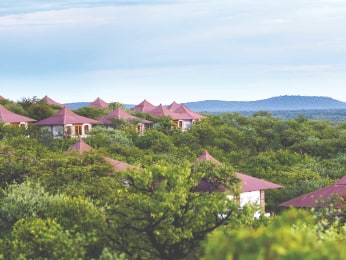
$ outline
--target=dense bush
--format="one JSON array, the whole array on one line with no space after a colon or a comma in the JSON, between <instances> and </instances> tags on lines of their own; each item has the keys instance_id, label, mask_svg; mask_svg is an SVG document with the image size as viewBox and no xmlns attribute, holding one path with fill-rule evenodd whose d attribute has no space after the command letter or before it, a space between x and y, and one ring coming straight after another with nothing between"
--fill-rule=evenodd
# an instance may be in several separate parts
<instances>
[{"instance_id":1,"label":"dense bush","mask_svg":"<svg viewBox=\"0 0 346 260\"><path fill-rule=\"evenodd\" d=\"M277 206L282 202L332 183L346 173L346 146L345 123L335 124L324 121L309 120L303 117L286 120L279 119L266 112L259 112L250 117L229 113L209 116L201 122L197 122L189 131L181 132L174 128L169 118L157 119L153 128L140 135L127 126L119 129L94 128L86 141L94 149L83 154L66 152L67 148L78 140L67 138L55 139L34 127L24 129L0 124L0 184L2 191L0 198L0 251L3 257L15 259L76 259L80 258L107 259L199 259L205 251L204 259L320 259L324 257L331 259L345 259L346 252L341 245L345 239L345 227L339 223L335 223L324 215L317 220L316 215L293 211L286 212ZM237 171L283 185L284 189L266 192L267 211L273 211L278 215L273 219L253 220L252 215L254 208L249 207L239 211L234 203L225 199L225 193L218 192L196 193L196 186L203 177L216 186L227 181L231 184L227 187L236 190L234 175ZM37 118L51 111L36 99L24 99L17 104L5 104L14 111L18 110ZM202 165L192 167L193 163L203 150L207 150L223 164L218 166ZM105 156L127 162L136 167L123 172L114 172L114 166L104 160ZM208 241L202 243L208 235Z\"/></svg>"}]
</instances>

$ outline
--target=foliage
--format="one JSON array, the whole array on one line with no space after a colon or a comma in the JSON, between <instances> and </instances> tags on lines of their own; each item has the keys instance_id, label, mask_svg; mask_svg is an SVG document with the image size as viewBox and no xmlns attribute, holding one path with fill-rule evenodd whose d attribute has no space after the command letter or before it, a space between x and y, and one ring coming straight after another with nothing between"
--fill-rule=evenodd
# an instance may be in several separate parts
<instances>
[{"instance_id":1,"label":"foliage","mask_svg":"<svg viewBox=\"0 0 346 260\"><path fill-rule=\"evenodd\" d=\"M43 100L38 99L37 97L32 97L34 98L22 98L19 102L18 100L17 105L22 107L28 117L38 120L41 120L50 116L51 116L61 108L54 105L51 105L47 103Z\"/></svg>"},{"instance_id":2,"label":"foliage","mask_svg":"<svg viewBox=\"0 0 346 260\"><path fill-rule=\"evenodd\" d=\"M6 99L1 99L0 102L0 104L4 106L7 109L14 113L26 116L27 114L27 113L23 107L19 105L16 104L16 103Z\"/></svg>"},{"instance_id":3,"label":"foliage","mask_svg":"<svg viewBox=\"0 0 346 260\"><path fill-rule=\"evenodd\" d=\"M87 106L80 108L74 111L77 114L88 118L95 119L95 120L100 118L108 114L110 111L106 109L102 108L97 108L90 106Z\"/></svg>"},{"instance_id":4,"label":"foliage","mask_svg":"<svg viewBox=\"0 0 346 260\"><path fill-rule=\"evenodd\" d=\"M154 126L157 130L166 134L169 134L173 132L176 127L172 120L170 116L162 116L157 118L153 121L155 122Z\"/></svg>"},{"instance_id":5,"label":"foliage","mask_svg":"<svg viewBox=\"0 0 346 260\"><path fill-rule=\"evenodd\" d=\"M51 157L40 161L40 164L35 172L31 174L30 179L39 181L49 192L54 193L64 192L66 194L73 196L78 196L87 197L97 201L106 199L111 193L112 188L111 186L115 180L113 176L113 166L107 163L100 154L93 152L89 152L81 155L77 153L64 154L64 156L58 156L53 154Z\"/></svg>"},{"instance_id":6,"label":"foliage","mask_svg":"<svg viewBox=\"0 0 346 260\"><path fill-rule=\"evenodd\" d=\"M5 140L13 138L15 138L18 136L25 136L26 132L24 128L16 126L10 125L6 125L2 122L0 120L0 140Z\"/></svg>"},{"instance_id":7,"label":"foliage","mask_svg":"<svg viewBox=\"0 0 346 260\"><path fill-rule=\"evenodd\" d=\"M199 253L199 243L204 239L206 235L219 226L227 224L234 216L239 214L236 203L226 197L226 193L220 192L192 192L193 188L197 186L201 177L206 176L208 172L192 172L189 166L179 166L160 163L141 171L124 172L117 175L119 180L116 190L117 195L109 209L109 214L112 228L114 246L120 251L126 252L131 259L142 256L152 259L182 259ZM225 181L232 176L233 172L228 172L228 176L223 176Z\"/></svg>"},{"instance_id":8,"label":"foliage","mask_svg":"<svg viewBox=\"0 0 346 260\"><path fill-rule=\"evenodd\" d=\"M326 229L318 222L316 217L304 211L291 210L286 212L281 216L274 219L268 226L255 229L251 229L241 228L237 230L218 230L208 237L205 253L203 259L343 259L346 255L346 250L343 244L345 240L344 234L340 234L334 225Z\"/></svg>"},{"instance_id":9,"label":"foliage","mask_svg":"<svg viewBox=\"0 0 346 260\"><path fill-rule=\"evenodd\" d=\"M85 253L82 246L74 239L70 233L62 228L55 220L49 219L42 220L44 219L37 218L37 219L28 220L22 219L17 222L14 226L10 237L8 241L8 246L6 256L12 259L75 259L84 257Z\"/></svg>"},{"instance_id":10,"label":"foliage","mask_svg":"<svg viewBox=\"0 0 346 260\"><path fill-rule=\"evenodd\" d=\"M282 120L265 111L260 111L249 116L232 113L212 115L193 125L189 131L182 132L176 129L168 117L154 118L147 114L128 111L132 114L155 122L154 126L140 135L130 126L121 122L116 122L118 129L94 127L85 140L94 150L83 154L64 152L78 140L71 138L55 138L32 125L27 129L0 124L0 183L3 193L0 197L0 253L13 258L53 258L146 259L197 259L201 257L201 243L212 231L217 230L208 240L205 259L225 259L228 253L231 259L240 252L239 258L253 257L259 260L264 255L270 259L301 258L316 259L318 255L344 258L344 251L336 244L344 241L345 235L342 216L345 212L332 209L315 211L314 215L298 212L287 212L278 206L281 202L328 185L345 175L346 169L346 123L335 124L318 120L311 120L304 116ZM271 219L253 220L254 207L248 206L239 211L234 202L224 199L228 194L237 195L237 180L233 177L236 171L283 185L283 189L265 191L266 209L282 215ZM6 107L21 114L35 118L43 116L48 105L35 98L23 99L17 104L7 101L1 101ZM105 155L143 168L114 173L114 167L104 160ZM193 163L203 150L207 150L223 164L213 164L207 162ZM196 188L204 180L212 192L202 192ZM88 117L100 117L99 111L87 108ZM39 248L51 248L50 256L46 256ZM59 108L48 106L53 112ZM340 221L334 222L336 215ZM220 190L228 192L214 192Z\"/></svg>"},{"instance_id":11,"label":"foliage","mask_svg":"<svg viewBox=\"0 0 346 260\"><path fill-rule=\"evenodd\" d=\"M127 133L121 130L117 129L107 128L102 127L98 126L100 127L95 127L89 132L90 136L87 140L87 142L91 144L94 147L106 147L110 145L115 144L123 146L131 146L133 141L129 138Z\"/></svg>"},{"instance_id":12,"label":"foliage","mask_svg":"<svg viewBox=\"0 0 346 260\"><path fill-rule=\"evenodd\" d=\"M121 103L117 102L112 102L108 104L111 110L115 110L116 108L120 108L124 110L126 110L125 105Z\"/></svg>"},{"instance_id":13,"label":"foliage","mask_svg":"<svg viewBox=\"0 0 346 260\"><path fill-rule=\"evenodd\" d=\"M153 151L155 153L169 153L173 151L175 147L174 146L171 140L170 136L167 135L155 129L151 129L146 131L144 136L139 136L135 141L135 145L141 149L149 149Z\"/></svg>"},{"instance_id":14,"label":"foliage","mask_svg":"<svg viewBox=\"0 0 346 260\"><path fill-rule=\"evenodd\" d=\"M31 139L23 136L18 136L7 140L0 145L0 186L5 187L9 184L13 182L22 182L27 175L30 175L35 172L37 168L36 166L40 163L40 159L44 157L49 153L46 147L39 145L35 139Z\"/></svg>"},{"instance_id":15,"label":"foliage","mask_svg":"<svg viewBox=\"0 0 346 260\"><path fill-rule=\"evenodd\" d=\"M39 185L30 183L19 185L11 186L3 195L0 206L0 216L1 236L9 240L9 251L18 256L26 250L27 257L32 258L47 258L48 248L52 247L51 257L57 259L61 257L54 254L62 253L66 254L74 245L78 251L74 253L79 255L83 253L84 257L95 257L100 255L106 242L104 230L106 226L106 220L103 210L95 206L89 201L80 197L71 197L64 195L50 195ZM68 249L62 250L65 246Z\"/></svg>"}]
</instances>

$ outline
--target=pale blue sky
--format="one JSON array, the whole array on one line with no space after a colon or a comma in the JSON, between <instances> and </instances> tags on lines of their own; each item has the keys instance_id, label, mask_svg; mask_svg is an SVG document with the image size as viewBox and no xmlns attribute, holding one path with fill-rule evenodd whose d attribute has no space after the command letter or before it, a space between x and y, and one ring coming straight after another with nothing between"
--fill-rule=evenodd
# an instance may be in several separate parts
<instances>
[{"instance_id":1,"label":"pale blue sky","mask_svg":"<svg viewBox=\"0 0 346 260\"><path fill-rule=\"evenodd\" d=\"M93 101L98 96L108 102L116 101L123 103L137 104L145 98L154 104L206 100L227 100L236 101L261 99L282 95L328 96L346 102L346 1L342 0L142 0L102 1L94 0L65 0L61 1L43 0L0 0L0 95L16 101L24 97L42 97L46 94L58 102Z\"/></svg>"}]
</instances>

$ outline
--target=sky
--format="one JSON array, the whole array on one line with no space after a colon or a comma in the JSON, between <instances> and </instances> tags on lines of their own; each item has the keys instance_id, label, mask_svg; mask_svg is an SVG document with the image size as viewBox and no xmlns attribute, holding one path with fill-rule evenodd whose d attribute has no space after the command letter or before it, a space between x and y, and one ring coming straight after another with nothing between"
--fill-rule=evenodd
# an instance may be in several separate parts
<instances>
[{"instance_id":1,"label":"sky","mask_svg":"<svg viewBox=\"0 0 346 260\"><path fill-rule=\"evenodd\" d=\"M282 95L325 96L346 102L346 1L342 0L153 0L15 0L0 0L0 95L15 101L25 97L43 97L47 95L58 102L63 103L92 101L99 97L107 102L118 102L128 104L137 104L146 99L154 105L207 100L248 101L259 100Z\"/></svg>"}]
</instances>

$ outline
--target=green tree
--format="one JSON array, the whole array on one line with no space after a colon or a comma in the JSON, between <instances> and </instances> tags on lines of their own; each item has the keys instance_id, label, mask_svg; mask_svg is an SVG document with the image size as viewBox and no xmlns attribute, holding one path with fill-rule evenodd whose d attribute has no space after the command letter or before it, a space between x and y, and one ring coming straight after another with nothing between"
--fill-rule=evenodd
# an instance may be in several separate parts
<instances>
[{"instance_id":1,"label":"green tree","mask_svg":"<svg viewBox=\"0 0 346 260\"><path fill-rule=\"evenodd\" d=\"M54 219L42 219L38 218L29 220L21 219L14 226L10 238L6 241L8 245L6 249L6 256L9 259L80 259L85 257L85 253L84 249L77 239L74 239L72 235L61 227Z\"/></svg>"},{"instance_id":2,"label":"green tree","mask_svg":"<svg viewBox=\"0 0 346 260\"><path fill-rule=\"evenodd\" d=\"M104 116L110 112L109 110L101 108L97 108L89 106L85 106L85 107L80 108L74 111L76 113L79 115L83 116L88 118L95 119L95 120L100 118Z\"/></svg>"},{"instance_id":3,"label":"green tree","mask_svg":"<svg viewBox=\"0 0 346 260\"><path fill-rule=\"evenodd\" d=\"M37 140L28 138L23 135L8 139L0 144L0 186L5 187L9 184L13 182L20 183L24 181L25 177L35 172L36 172L38 164L40 164L40 159L43 158L49 154L49 152L47 148L39 144Z\"/></svg>"},{"instance_id":4,"label":"green tree","mask_svg":"<svg viewBox=\"0 0 346 260\"><path fill-rule=\"evenodd\" d=\"M49 117L53 115L53 114L57 111L53 109L52 106L43 101L39 101L39 102L34 103L29 107L27 108L27 112L29 116L30 117L37 120L41 120Z\"/></svg>"},{"instance_id":5,"label":"green tree","mask_svg":"<svg viewBox=\"0 0 346 260\"><path fill-rule=\"evenodd\" d=\"M116 194L107 214L112 227L110 230L114 245L117 250L126 252L132 260L137 257L156 259L185 259L189 256L198 255L200 242L213 230L220 226L225 225L233 219L239 217L238 207L234 201L226 198L227 192L198 192L193 190L202 178L226 184L235 173L217 167L211 172L207 168L192 171L189 165L183 166L160 163L141 171L122 172L117 175L119 183L115 189Z\"/></svg>"},{"instance_id":6,"label":"green tree","mask_svg":"<svg viewBox=\"0 0 346 260\"><path fill-rule=\"evenodd\" d=\"M155 153L168 153L172 152L175 148L172 140L170 136L167 135L162 132L155 129L149 129L151 130L147 130L143 136L140 136L134 140L136 146L142 149L150 149Z\"/></svg>"},{"instance_id":7,"label":"green tree","mask_svg":"<svg viewBox=\"0 0 346 260\"><path fill-rule=\"evenodd\" d=\"M25 115L29 116L29 117L34 119L39 120L46 118L54 114L60 107L54 106L56 105L51 105L47 103L43 100L38 99L35 95L33 98L23 98L19 101L17 103L18 106L21 106L26 113Z\"/></svg>"},{"instance_id":8,"label":"green tree","mask_svg":"<svg viewBox=\"0 0 346 260\"><path fill-rule=\"evenodd\" d=\"M26 245L32 250L41 245L46 243L43 250L36 252L38 256L50 247L54 252L54 245L55 239L70 240L82 249L84 253L84 258L94 258L100 256L104 248L107 244L107 240L105 235L106 225L106 217L102 208L98 208L90 201L81 197L72 197L65 195L51 195L44 190L40 185L32 183L28 183L20 185L13 185L4 193L0 202L0 218L1 236L13 240L9 247L18 252L25 249L25 244L32 238L32 244ZM51 233L57 232L56 236L50 237ZM66 246L59 241L59 247ZM13 242L18 240L18 243Z\"/></svg>"},{"instance_id":9,"label":"green tree","mask_svg":"<svg viewBox=\"0 0 346 260\"><path fill-rule=\"evenodd\" d=\"M343 259L346 255L346 250L343 244L345 241L345 235L344 231L336 229L334 225L325 229L315 216L304 211L291 210L286 212L281 216L276 218L268 226L252 229L247 228L233 229L220 229L209 236L206 245L205 254L203 259L226 259L230 260L235 259L306 259Z\"/></svg>"},{"instance_id":10,"label":"green tree","mask_svg":"<svg viewBox=\"0 0 346 260\"><path fill-rule=\"evenodd\" d=\"M107 147L107 146L115 144L125 146L132 146L133 144L131 138L130 138L128 133L122 130L118 129L106 128L99 126L98 127L94 127L90 132L90 137L88 137L87 142L93 146L94 147Z\"/></svg>"},{"instance_id":11,"label":"green tree","mask_svg":"<svg viewBox=\"0 0 346 260\"><path fill-rule=\"evenodd\" d=\"M120 108L124 110L126 110L126 108L124 104L117 102L112 102L108 104L110 109L113 110L117 109L115 108Z\"/></svg>"},{"instance_id":12,"label":"green tree","mask_svg":"<svg viewBox=\"0 0 346 260\"><path fill-rule=\"evenodd\" d=\"M103 156L96 152L92 151L81 154L77 153L67 154L52 154L51 156L41 160L35 171L30 175L30 179L40 182L42 186L44 186L46 190L54 194L61 192L74 197L77 196L87 197L100 203L105 200L112 194L112 185L117 180L113 177L114 173L114 166L106 162Z\"/></svg>"},{"instance_id":13,"label":"green tree","mask_svg":"<svg viewBox=\"0 0 346 260\"><path fill-rule=\"evenodd\" d=\"M214 126L208 120L204 120L202 121L197 123L193 126L191 130L190 130L193 135L198 138L198 142L203 146L212 145L214 144L214 140L217 133Z\"/></svg>"},{"instance_id":14,"label":"green tree","mask_svg":"<svg viewBox=\"0 0 346 260\"><path fill-rule=\"evenodd\" d=\"M162 132L166 134L170 134L176 131L176 126L173 122L171 117L169 116L160 116L162 117L155 118L154 123L155 121L154 128L157 130Z\"/></svg>"}]
</instances>

